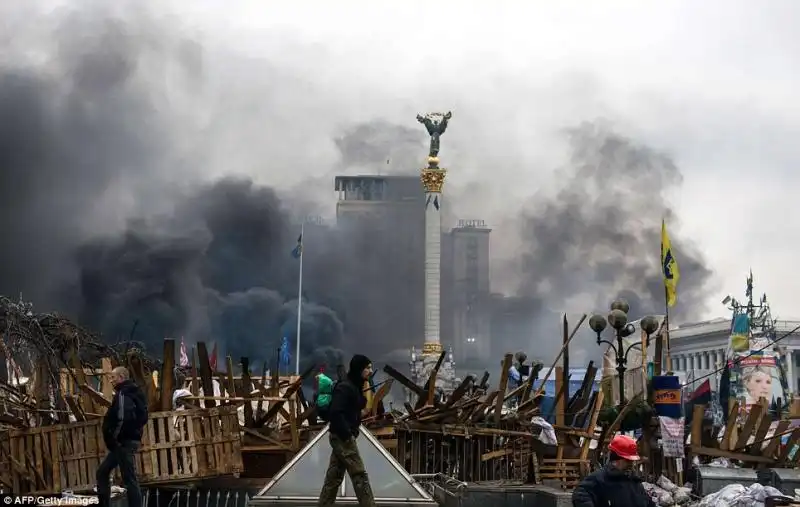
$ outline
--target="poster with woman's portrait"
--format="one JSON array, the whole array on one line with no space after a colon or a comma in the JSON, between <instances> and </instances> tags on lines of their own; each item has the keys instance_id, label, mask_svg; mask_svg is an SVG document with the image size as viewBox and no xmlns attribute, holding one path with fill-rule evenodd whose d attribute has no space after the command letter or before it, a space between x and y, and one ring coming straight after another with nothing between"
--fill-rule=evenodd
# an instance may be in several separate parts
<instances>
[{"instance_id":1,"label":"poster with woman's portrait","mask_svg":"<svg viewBox=\"0 0 800 507\"><path fill-rule=\"evenodd\" d=\"M740 401L740 405L747 412L752 405L758 404L761 398L766 399L767 403L771 404L779 398L786 401L786 394L783 387L779 361L773 352L763 351L749 354L738 354L731 373L732 395L735 390L735 398Z\"/></svg>"}]
</instances>

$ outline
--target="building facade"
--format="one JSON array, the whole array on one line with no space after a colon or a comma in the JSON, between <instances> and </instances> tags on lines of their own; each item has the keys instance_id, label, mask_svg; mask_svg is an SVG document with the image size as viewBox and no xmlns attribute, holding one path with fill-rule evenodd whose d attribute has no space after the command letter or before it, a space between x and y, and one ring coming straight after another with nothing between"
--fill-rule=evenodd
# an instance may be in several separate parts
<instances>
[{"instance_id":1,"label":"building facade","mask_svg":"<svg viewBox=\"0 0 800 507\"><path fill-rule=\"evenodd\" d=\"M364 299L347 302L348 315L378 304L387 312L380 329L360 330L359 335L379 333L384 336L390 333L393 349L416 347L412 370L421 370L417 365L424 340L425 236L425 195L419 176L367 176L336 176L334 188L337 195L337 234L345 238L369 238L369 244L353 249L363 273L358 282L363 286ZM451 370L458 363L483 362L491 353L492 307L489 261L491 229L481 220L459 220L453 229L442 233L441 254L441 343L449 352L443 368ZM365 325L354 319L347 319L346 327ZM448 202L443 198L437 203L445 213ZM444 371L440 370L440 377L447 377Z\"/></svg>"},{"instance_id":2,"label":"building facade","mask_svg":"<svg viewBox=\"0 0 800 507\"><path fill-rule=\"evenodd\" d=\"M340 246L351 253L354 261L343 283L350 284L359 289L342 291L348 294L346 329L359 328L358 336L376 336L374 344L365 343L349 344L367 353L375 346L374 353L386 352L385 347L388 342L396 349L422 345L424 330L424 245L425 203L419 176L393 176L368 175L364 176L336 176L334 188L338 197L336 208L337 233L340 241L352 243ZM381 319L359 319L358 315L366 311L381 315ZM375 329L360 329L369 325Z\"/></svg>"},{"instance_id":3,"label":"building facade","mask_svg":"<svg viewBox=\"0 0 800 507\"><path fill-rule=\"evenodd\" d=\"M491 347L491 298L489 260L490 252L490 230L483 220L459 220L457 227L453 228L445 237L446 247L443 251L443 277L448 281L447 313L442 316L450 321L447 328L457 362L470 363L489 356Z\"/></svg>"},{"instance_id":4,"label":"building facade","mask_svg":"<svg viewBox=\"0 0 800 507\"><path fill-rule=\"evenodd\" d=\"M673 369L683 382L693 386L709 378L714 389L718 388L719 378L719 370L724 364L730 340L731 318L719 318L703 322L684 324L670 330L670 348L673 361ZM790 393L800 393L800 329L800 321L786 320L777 320L775 324L775 333L779 340L775 345L784 366Z\"/></svg>"}]
</instances>

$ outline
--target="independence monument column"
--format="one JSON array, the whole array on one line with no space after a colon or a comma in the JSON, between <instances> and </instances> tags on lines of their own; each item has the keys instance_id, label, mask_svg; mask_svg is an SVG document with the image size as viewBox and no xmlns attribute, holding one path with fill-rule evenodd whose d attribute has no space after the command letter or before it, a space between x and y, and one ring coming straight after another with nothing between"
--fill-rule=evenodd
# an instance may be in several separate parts
<instances>
[{"instance_id":1,"label":"independence monument column","mask_svg":"<svg viewBox=\"0 0 800 507\"><path fill-rule=\"evenodd\" d=\"M424 259L425 279L424 305L425 309L424 343L422 352L424 356L438 356L442 350L440 338L441 319L440 315L441 303L441 221L442 191L447 169L440 168L438 155L441 135L445 132L452 114L449 112L445 114L431 113L425 116L417 115L417 120L425 126L430 136L430 146L427 166L421 170L421 179L425 193L425 255Z\"/></svg>"},{"instance_id":2,"label":"independence monument column","mask_svg":"<svg viewBox=\"0 0 800 507\"><path fill-rule=\"evenodd\" d=\"M430 137L430 147L426 166L421 171L421 179L425 194L425 234L424 259L425 281L424 304L425 309L424 340L422 351L418 356L416 349L412 347L410 367L412 380L420 386L426 382L443 349L440 336L441 324L441 254L442 220L441 214L443 186L446 174L446 169L439 167L439 157L440 137L445 131L453 114L449 113L431 113L424 116L418 115L417 120L425 126ZM437 391L446 396L450 394L460 380L455 377L455 364L452 359L452 349L439 369L436 381ZM413 393L406 392L408 401Z\"/></svg>"}]
</instances>

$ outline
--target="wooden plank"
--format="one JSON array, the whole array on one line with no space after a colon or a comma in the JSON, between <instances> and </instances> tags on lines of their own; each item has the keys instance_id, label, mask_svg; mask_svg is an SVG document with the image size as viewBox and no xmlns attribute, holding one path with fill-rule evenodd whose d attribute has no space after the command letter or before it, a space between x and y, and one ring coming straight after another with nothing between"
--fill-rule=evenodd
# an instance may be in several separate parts
<instances>
[{"instance_id":1,"label":"wooden plank","mask_svg":"<svg viewBox=\"0 0 800 507\"><path fill-rule=\"evenodd\" d=\"M169 459L166 448L159 444L166 443L166 434L164 420L160 417L151 417L150 422L155 425L156 442L151 443L151 446L159 449L158 456L158 471L157 478L162 479L166 479L169 477L168 464Z\"/></svg>"},{"instance_id":2,"label":"wooden plank","mask_svg":"<svg viewBox=\"0 0 800 507\"><path fill-rule=\"evenodd\" d=\"M290 408L289 413L289 419L288 421L290 430L291 438L291 445L293 450L300 451L300 442L298 425L296 419L296 411L295 406L296 400L289 400L289 404Z\"/></svg>"},{"instance_id":3,"label":"wooden plank","mask_svg":"<svg viewBox=\"0 0 800 507\"><path fill-rule=\"evenodd\" d=\"M526 383L525 388L521 394L520 406L529 400L534 382L538 379L538 376L543 367L543 363L538 363L532 366L531 373L529 377L529 382Z\"/></svg>"},{"instance_id":4,"label":"wooden plank","mask_svg":"<svg viewBox=\"0 0 800 507\"><path fill-rule=\"evenodd\" d=\"M565 423L577 427L584 427L583 421L585 423L587 414L586 409L588 408L594 394L593 386L597 371L593 361L590 361L579 389L570 400L565 411L570 416L565 418Z\"/></svg>"},{"instance_id":5,"label":"wooden plank","mask_svg":"<svg viewBox=\"0 0 800 507\"><path fill-rule=\"evenodd\" d=\"M474 380L474 376L469 375L463 379L447 400L445 404L446 408L452 407L456 402L460 401L467 392L469 388L472 384Z\"/></svg>"},{"instance_id":6,"label":"wooden plank","mask_svg":"<svg viewBox=\"0 0 800 507\"><path fill-rule=\"evenodd\" d=\"M562 360L562 384L568 386L569 384L570 365L569 360L569 326L566 313L562 314L562 345L563 349ZM567 399L569 396L569 389L566 389L563 395L564 399L562 403L562 412L566 411L567 403Z\"/></svg>"},{"instance_id":7,"label":"wooden plank","mask_svg":"<svg viewBox=\"0 0 800 507\"><path fill-rule=\"evenodd\" d=\"M759 403L759 404L752 405L747 417L746 421L741 431L738 436L735 446L732 449L736 451L743 450L746 446L755 428L758 421L762 415L763 405Z\"/></svg>"},{"instance_id":8,"label":"wooden plank","mask_svg":"<svg viewBox=\"0 0 800 507\"><path fill-rule=\"evenodd\" d=\"M588 459L588 455L591 443L594 438L595 430L601 409L603 404L604 394L601 389L594 398L594 403L587 428L587 432L582 445L579 457L580 460L585 461Z\"/></svg>"},{"instance_id":9,"label":"wooden plank","mask_svg":"<svg viewBox=\"0 0 800 507\"><path fill-rule=\"evenodd\" d=\"M431 376L427 380L422 389L424 394L418 399L415 407L415 411L426 405L429 397L435 388L435 381L439 370L446 356L446 352L442 350L431 372Z\"/></svg>"},{"instance_id":10,"label":"wooden plank","mask_svg":"<svg viewBox=\"0 0 800 507\"><path fill-rule=\"evenodd\" d=\"M157 478L159 475L159 464L157 448L154 446L158 442L155 424L156 423L149 420L145 428L145 432L147 440L144 444L142 449L143 459L143 466L147 472L147 476L151 478Z\"/></svg>"},{"instance_id":11,"label":"wooden plank","mask_svg":"<svg viewBox=\"0 0 800 507\"><path fill-rule=\"evenodd\" d=\"M563 367L556 367L555 372L555 386L556 396L554 413L555 417L556 425L561 426L565 426L565 394L568 383L564 381L563 371Z\"/></svg>"},{"instance_id":12,"label":"wooden plank","mask_svg":"<svg viewBox=\"0 0 800 507\"><path fill-rule=\"evenodd\" d=\"M71 412L78 422L86 421L86 418L80 406L77 402L74 396L70 395L65 396L65 401L67 405Z\"/></svg>"},{"instance_id":13,"label":"wooden plank","mask_svg":"<svg viewBox=\"0 0 800 507\"><path fill-rule=\"evenodd\" d=\"M404 375L389 365L387 365L382 369L385 373L399 382L404 387L411 391L419 398L423 398L427 396L427 391L413 382Z\"/></svg>"},{"instance_id":14,"label":"wooden plank","mask_svg":"<svg viewBox=\"0 0 800 507\"><path fill-rule=\"evenodd\" d=\"M380 386L375 394L373 401L373 405L371 411L371 416L376 416L380 405L385 397L390 391L392 384L393 386L394 378L389 378ZM299 420L298 423L302 422L302 420Z\"/></svg>"},{"instance_id":15,"label":"wooden plank","mask_svg":"<svg viewBox=\"0 0 800 507\"><path fill-rule=\"evenodd\" d=\"M255 386L258 389L266 388L266 382L267 374L268 370L266 360L263 364L262 371L261 382ZM254 417L254 421L253 426L255 426L255 421L262 417L264 413L263 402L259 401L257 405L256 411L256 415ZM268 394L264 391L261 391L265 394Z\"/></svg>"},{"instance_id":16,"label":"wooden plank","mask_svg":"<svg viewBox=\"0 0 800 507\"><path fill-rule=\"evenodd\" d=\"M296 381L288 387L282 397L282 401L271 403L269 408L265 414L255 423L255 427L260 427L277 415L286 401L293 396L295 392L301 388L303 380L310 375L310 374L317 366L313 365L306 369Z\"/></svg>"},{"instance_id":17,"label":"wooden plank","mask_svg":"<svg viewBox=\"0 0 800 507\"><path fill-rule=\"evenodd\" d=\"M425 402L425 405L429 406L433 406L435 401L436 387L436 382L438 375L438 368L434 368L431 373L427 382L427 394Z\"/></svg>"},{"instance_id":18,"label":"wooden plank","mask_svg":"<svg viewBox=\"0 0 800 507\"><path fill-rule=\"evenodd\" d=\"M485 371L479 383L478 384L478 389L482 390L486 390L488 386L488 382L490 377L490 373L487 371Z\"/></svg>"},{"instance_id":19,"label":"wooden plank","mask_svg":"<svg viewBox=\"0 0 800 507\"><path fill-rule=\"evenodd\" d=\"M192 394L196 397L199 393L199 384L198 373L195 355L195 346L191 347L189 361L190 359L190 375L191 375L189 387Z\"/></svg>"},{"instance_id":20,"label":"wooden plank","mask_svg":"<svg viewBox=\"0 0 800 507\"><path fill-rule=\"evenodd\" d=\"M114 393L113 386L110 380L110 376L113 369L112 363L110 358L101 358L101 369L102 373L100 390L104 397L109 400L113 398Z\"/></svg>"},{"instance_id":21,"label":"wooden plank","mask_svg":"<svg viewBox=\"0 0 800 507\"><path fill-rule=\"evenodd\" d=\"M718 449L703 447L696 447L692 446L691 450L693 454L714 457L720 457L754 463L767 464L774 464L775 460L773 459L761 456L757 456Z\"/></svg>"},{"instance_id":22,"label":"wooden plank","mask_svg":"<svg viewBox=\"0 0 800 507\"><path fill-rule=\"evenodd\" d=\"M500 379L498 389L500 393L495 400L494 420L496 424L499 424L502 416L502 410L504 395L508 386L508 375L513 359L513 354L507 353L504 358L501 367Z\"/></svg>"},{"instance_id":23,"label":"wooden plank","mask_svg":"<svg viewBox=\"0 0 800 507\"><path fill-rule=\"evenodd\" d=\"M53 431L44 436L49 442L48 456L49 454L51 457L51 466L54 489L61 491L62 487L61 466L60 467L61 458L57 435L59 434L55 431Z\"/></svg>"},{"instance_id":24,"label":"wooden plank","mask_svg":"<svg viewBox=\"0 0 800 507\"><path fill-rule=\"evenodd\" d=\"M735 400L730 407L726 425L724 434L720 444L720 449L725 450L729 450L738 419L739 409L739 402Z\"/></svg>"},{"instance_id":25,"label":"wooden plank","mask_svg":"<svg viewBox=\"0 0 800 507\"><path fill-rule=\"evenodd\" d=\"M161 370L160 381L161 386L160 393L160 408L163 412L172 410L172 397L174 390L175 349L175 340L170 338L165 338L163 344L163 361Z\"/></svg>"},{"instance_id":26,"label":"wooden plank","mask_svg":"<svg viewBox=\"0 0 800 507\"><path fill-rule=\"evenodd\" d=\"M201 385L204 395L208 396L214 394L213 388L212 375L207 348L205 342L198 342L197 344L199 364L200 369ZM206 400L204 403L205 408L212 408L216 406L216 402L212 400Z\"/></svg>"},{"instance_id":27,"label":"wooden plank","mask_svg":"<svg viewBox=\"0 0 800 507\"><path fill-rule=\"evenodd\" d=\"M698 448L702 446L702 437L703 421L706 405L700 404L695 404L693 407L693 411L690 435L691 446Z\"/></svg>"},{"instance_id":28,"label":"wooden plank","mask_svg":"<svg viewBox=\"0 0 800 507\"><path fill-rule=\"evenodd\" d=\"M757 430L754 437L754 441L752 445L749 453L753 455L760 455L762 450L764 440L768 432L772 422L767 410L766 399L762 404L762 414L758 429Z\"/></svg>"},{"instance_id":29,"label":"wooden plank","mask_svg":"<svg viewBox=\"0 0 800 507\"><path fill-rule=\"evenodd\" d=\"M49 392L49 370L47 362L41 361L35 365L34 394L34 398L36 401L37 414L39 421L39 425L50 424L52 421L47 411L51 406L51 402Z\"/></svg>"},{"instance_id":30,"label":"wooden plank","mask_svg":"<svg viewBox=\"0 0 800 507\"><path fill-rule=\"evenodd\" d=\"M568 338L565 344L563 344L561 349L556 357L547 373L544 377L540 385L539 391L544 393L544 387L551 374L552 374L559 360L571 341L575 336L585 320L588 316L584 313L579 321L573 329Z\"/></svg>"},{"instance_id":31,"label":"wooden plank","mask_svg":"<svg viewBox=\"0 0 800 507\"><path fill-rule=\"evenodd\" d=\"M73 370L74 379L78 386L87 385L85 373L75 350L73 348L70 353L70 360ZM94 406L92 398L86 393L80 393L81 407L85 413L94 413Z\"/></svg>"},{"instance_id":32,"label":"wooden plank","mask_svg":"<svg viewBox=\"0 0 800 507\"><path fill-rule=\"evenodd\" d=\"M227 380L226 384L227 386L227 397L236 397L236 390L234 377L233 370L233 363L232 358L229 354L226 358L227 376L226 374Z\"/></svg>"},{"instance_id":33,"label":"wooden plank","mask_svg":"<svg viewBox=\"0 0 800 507\"><path fill-rule=\"evenodd\" d=\"M251 391L251 384L249 359L246 357L241 357L240 363L242 370L242 389L241 394L244 398L249 400ZM254 422L252 402L246 401L243 408L244 418L244 425L249 428L253 427Z\"/></svg>"},{"instance_id":34,"label":"wooden plank","mask_svg":"<svg viewBox=\"0 0 800 507\"><path fill-rule=\"evenodd\" d=\"M500 391L495 391L483 396L481 402L475 407L471 413L467 412L461 417L465 418L459 422L464 422L467 420L471 420L472 422L476 422L483 418L485 412L498 397L502 399L499 395Z\"/></svg>"},{"instance_id":35,"label":"wooden plank","mask_svg":"<svg viewBox=\"0 0 800 507\"><path fill-rule=\"evenodd\" d=\"M96 390L92 387L86 384L82 384L78 386L82 392L86 392L93 401L98 413L102 412L104 414L109 407L111 406L112 400L107 398L101 393Z\"/></svg>"},{"instance_id":36,"label":"wooden plank","mask_svg":"<svg viewBox=\"0 0 800 507\"><path fill-rule=\"evenodd\" d=\"M154 412L160 405L153 387L152 377L146 374L144 366L138 353L134 350L129 350L126 356L129 372L136 384L140 386L147 398L149 409Z\"/></svg>"}]
</instances>

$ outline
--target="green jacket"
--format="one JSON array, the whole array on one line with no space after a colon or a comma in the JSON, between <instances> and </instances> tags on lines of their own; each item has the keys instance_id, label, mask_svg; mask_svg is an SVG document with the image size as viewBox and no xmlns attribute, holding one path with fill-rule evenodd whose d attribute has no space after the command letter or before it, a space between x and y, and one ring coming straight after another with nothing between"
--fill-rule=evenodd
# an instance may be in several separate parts
<instances>
[{"instance_id":1,"label":"green jacket","mask_svg":"<svg viewBox=\"0 0 800 507\"><path fill-rule=\"evenodd\" d=\"M332 379L321 372L317 377L318 387L318 392L316 400L316 405L319 407L327 407L331 402L334 383Z\"/></svg>"}]
</instances>

